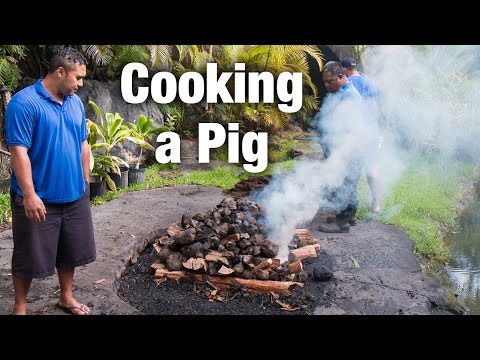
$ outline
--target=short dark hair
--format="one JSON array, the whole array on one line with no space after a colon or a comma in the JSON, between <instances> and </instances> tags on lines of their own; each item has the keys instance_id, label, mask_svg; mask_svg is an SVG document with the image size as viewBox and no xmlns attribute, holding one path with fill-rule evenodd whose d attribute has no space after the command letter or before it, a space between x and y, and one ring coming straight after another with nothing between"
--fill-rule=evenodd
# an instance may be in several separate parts
<instances>
[{"instance_id":1,"label":"short dark hair","mask_svg":"<svg viewBox=\"0 0 480 360\"><path fill-rule=\"evenodd\" d=\"M87 60L81 52L76 49L69 47L65 47L52 57L49 63L48 70L49 73L53 73L57 68L62 67L67 71L71 69L74 64L87 65Z\"/></svg>"},{"instance_id":2,"label":"short dark hair","mask_svg":"<svg viewBox=\"0 0 480 360\"><path fill-rule=\"evenodd\" d=\"M357 67L357 63L355 59L351 58L345 58L341 60L341 62L342 66L346 68L355 68Z\"/></svg>"},{"instance_id":3,"label":"short dark hair","mask_svg":"<svg viewBox=\"0 0 480 360\"><path fill-rule=\"evenodd\" d=\"M324 72L327 71L338 77L340 77L344 75L344 70L340 62L336 61L328 61L324 66L323 70Z\"/></svg>"}]
</instances>

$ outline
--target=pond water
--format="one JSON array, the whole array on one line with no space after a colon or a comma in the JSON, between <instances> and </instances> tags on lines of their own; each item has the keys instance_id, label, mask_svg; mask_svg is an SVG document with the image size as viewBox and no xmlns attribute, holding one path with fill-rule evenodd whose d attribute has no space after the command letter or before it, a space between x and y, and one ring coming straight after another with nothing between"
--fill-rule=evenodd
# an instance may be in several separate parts
<instances>
[{"instance_id":1,"label":"pond water","mask_svg":"<svg viewBox=\"0 0 480 360\"><path fill-rule=\"evenodd\" d=\"M469 309L468 314L476 315L480 315L480 200L477 200L468 210L461 224L461 230L446 239L452 255L452 259L446 267L446 271L456 293Z\"/></svg>"}]
</instances>

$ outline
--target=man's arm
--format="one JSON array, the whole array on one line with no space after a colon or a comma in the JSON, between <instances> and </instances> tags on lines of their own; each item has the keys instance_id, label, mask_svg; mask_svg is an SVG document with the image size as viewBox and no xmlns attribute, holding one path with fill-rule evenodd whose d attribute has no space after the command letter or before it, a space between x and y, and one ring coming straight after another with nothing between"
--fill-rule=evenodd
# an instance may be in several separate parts
<instances>
[{"instance_id":1,"label":"man's arm","mask_svg":"<svg viewBox=\"0 0 480 360\"><path fill-rule=\"evenodd\" d=\"M90 147L87 141L88 140L86 140L82 142L82 163L83 175L85 179L89 184L90 180Z\"/></svg>"},{"instance_id":2,"label":"man's arm","mask_svg":"<svg viewBox=\"0 0 480 360\"><path fill-rule=\"evenodd\" d=\"M35 191L32 176L31 164L27 148L22 146L10 146L12 168L23 195L23 201L26 217L35 221L44 221L46 217L46 209L44 203L38 196Z\"/></svg>"}]
</instances>

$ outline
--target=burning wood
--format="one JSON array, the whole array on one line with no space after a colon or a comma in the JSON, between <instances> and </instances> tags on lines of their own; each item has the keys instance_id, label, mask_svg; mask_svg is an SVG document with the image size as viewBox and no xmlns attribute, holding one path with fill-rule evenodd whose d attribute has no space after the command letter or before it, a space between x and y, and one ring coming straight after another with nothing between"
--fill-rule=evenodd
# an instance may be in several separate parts
<instances>
[{"instance_id":1,"label":"burning wood","mask_svg":"<svg viewBox=\"0 0 480 360\"><path fill-rule=\"evenodd\" d=\"M234 233L236 234L229 235L223 238L220 242L222 245L226 245L229 242L235 242L235 243L239 241L241 236L239 233Z\"/></svg>"},{"instance_id":2,"label":"burning wood","mask_svg":"<svg viewBox=\"0 0 480 360\"><path fill-rule=\"evenodd\" d=\"M288 267L290 273L294 274L301 273L299 272L303 271L303 266L300 260L295 260L295 261L289 264Z\"/></svg>"},{"instance_id":3,"label":"burning wood","mask_svg":"<svg viewBox=\"0 0 480 360\"><path fill-rule=\"evenodd\" d=\"M235 271L228 267L227 267L224 265L223 264L219 270L218 269L218 274L221 275L229 275L233 273Z\"/></svg>"},{"instance_id":4,"label":"burning wood","mask_svg":"<svg viewBox=\"0 0 480 360\"><path fill-rule=\"evenodd\" d=\"M219 252L214 250L212 250L208 253L206 254L205 259L206 261L215 262L219 261L219 259L223 257L222 253Z\"/></svg>"},{"instance_id":5,"label":"burning wood","mask_svg":"<svg viewBox=\"0 0 480 360\"><path fill-rule=\"evenodd\" d=\"M290 250L289 259L291 261L306 259L310 258L317 257L320 250L320 248L319 244L314 244L316 245L308 245L294 250Z\"/></svg>"},{"instance_id":6,"label":"burning wood","mask_svg":"<svg viewBox=\"0 0 480 360\"><path fill-rule=\"evenodd\" d=\"M167 230L168 235L173 237L174 236L185 230L183 228L176 224L171 224Z\"/></svg>"},{"instance_id":7,"label":"burning wood","mask_svg":"<svg viewBox=\"0 0 480 360\"><path fill-rule=\"evenodd\" d=\"M164 269L167 267L158 259L153 263L151 264L151 268L155 270L160 269Z\"/></svg>"},{"instance_id":8,"label":"burning wood","mask_svg":"<svg viewBox=\"0 0 480 360\"><path fill-rule=\"evenodd\" d=\"M191 258L182 264L184 268L191 270L196 271L200 270L207 271L207 265L205 259L201 258Z\"/></svg>"},{"instance_id":9,"label":"burning wood","mask_svg":"<svg viewBox=\"0 0 480 360\"><path fill-rule=\"evenodd\" d=\"M168 279L178 280L184 278L202 282L203 276L207 276L210 283L220 288L226 288L242 286L249 290L260 292L274 292L288 295L293 285L303 285L301 281L305 281L306 277L301 260L317 256L319 244L307 229L298 229L292 240L296 248L290 251L289 262L282 263L277 257L279 246L267 238L266 226L263 221L263 211L260 205L246 198L235 199L226 197L217 207L204 214L183 214L180 226L174 223L167 228L167 235L163 236L153 245L158 259L151 267L156 269L155 277L158 282Z\"/></svg>"},{"instance_id":10,"label":"burning wood","mask_svg":"<svg viewBox=\"0 0 480 360\"><path fill-rule=\"evenodd\" d=\"M309 245L313 245L318 243L317 239L313 237L308 229L296 229L296 233L294 236L293 241L296 243L297 247L303 247Z\"/></svg>"},{"instance_id":11,"label":"burning wood","mask_svg":"<svg viewBox=\"0 0 480 360\"><path fill-rule=\"evenodd\" d=\"M158 242L156 243L154 243L153 246L154 250L155 250L157 255L160 254L162 247L162 245Z\"/></svg>"},{"instance_id":12,"label":"burning wood","mask_svg":"<svg viewBox=\"0 0 480 360\"><path fill-rule=\"evenodd\" d=\"M250 279L245 279L233 277L208 276L208 282L221 289L228 289L232 287L243 287L253 292L266 293L272 292L284 295L291 295L291 291L295 285L303 288L304 284L299 282L262 280ZM184 278L192 279L198 282L203 282L207 280L201 274L196 274L179 271L170 271L163 269L159 269L155 271L155 279L161 279L165 277L171 280L178 280Z\"/></svg>"},{"instance_id":13,"label":"burning wood","mask_svg":"<svg viewBox=\"0 0 480 360\"><path fill-rule=\"evenodd\" d=\"M268 268L272 265L273 261L272 259L269 259L265 260L256 265L253 270L254 271L260 270Z\"/></svg>"}]
</instances>

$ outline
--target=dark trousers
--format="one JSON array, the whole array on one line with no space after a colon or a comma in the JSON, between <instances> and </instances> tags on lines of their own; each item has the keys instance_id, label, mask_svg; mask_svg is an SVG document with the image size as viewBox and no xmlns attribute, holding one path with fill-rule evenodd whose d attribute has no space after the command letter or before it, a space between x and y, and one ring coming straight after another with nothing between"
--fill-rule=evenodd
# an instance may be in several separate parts
<instances>
[{"instance_id":1,"label":"dark trousers","mask_svg":"<svg viewBox=\"0 0 480 360\"><path fill-rule=\"evenodd\" d=\"M336 205L335 208L336 220L339 225L345 225L356 213L358 207L357 190L358 183L361 177L362 165L361 159L355 159L350 161L347 170L348 172L343 181L342 185L337 188L331 193L330 200L332 202Z\"/></svg>"}]
</instances>

